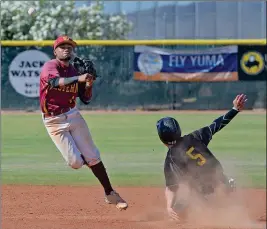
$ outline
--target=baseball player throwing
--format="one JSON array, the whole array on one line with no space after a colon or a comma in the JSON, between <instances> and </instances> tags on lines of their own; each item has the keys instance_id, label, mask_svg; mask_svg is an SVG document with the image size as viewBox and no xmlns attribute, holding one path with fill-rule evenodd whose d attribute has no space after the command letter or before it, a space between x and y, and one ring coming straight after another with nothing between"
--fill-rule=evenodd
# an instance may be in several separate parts
<instances>
[{"instance_id":1,"label":"baseball player throwing","mask_svg":"<svg viewBox=\"0 0 267 229\"><path fill-rule=\"evenodd\" d=\"M225 189L226 193L231 192L234 188L234 180L226 177L220 163L208 148L208 145L212 138L212 136L226 126L244 107L246 100L247 102L246 95L241 94L236 97L233 102L234 107L225 114L216 119L209 125L195 131L185 136L181 136L181 130L177 121L173 118L167 117L160 119L157 123L157 129L160 140L169 148L165 161L164 170L166 185L165 193L167 205L167 210L170 217L179 221L179 207L181 204L177 199L177 194L180 183L184 182L188 184L191 189L202 196L206 197L214 192L219 185L222 185Z\"/></svg>"},{"instance_id":2,"label":"baseball player throwing","mask_svg":"<svg viewBox=\"0 0 267 229\"><path fill-rule=\"evenodd\" d=\"M94 76L87 73L79 76L77 70L70 62L73 55L73 50L76 46L76 42L67 36L59 36L55 41L53 46L55 58L45 63L41 71L40 78L40 106L42 113L43 122L49 135L56 146L69 166L74 169L79 169L84 165L88 166L104 188L105 194L105 202L111 204L115 204L118 209L125 209L129 206L112 187L107 174L103 163L100 157L100 153L93 141L87 125L76 106L76 98L79 98L82 102L87 103L91 100L93 83Z\"/></svg>"}]
</instances>

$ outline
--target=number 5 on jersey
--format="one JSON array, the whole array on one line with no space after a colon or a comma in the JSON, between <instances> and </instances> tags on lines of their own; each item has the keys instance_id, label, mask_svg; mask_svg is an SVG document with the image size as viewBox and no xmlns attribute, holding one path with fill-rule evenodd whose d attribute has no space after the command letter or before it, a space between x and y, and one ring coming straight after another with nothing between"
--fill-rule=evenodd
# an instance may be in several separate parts
<instances>
[{"instance_id":1,"label":"number 5 on jersey","mask_svg":"<svg viewBox=\"0 0 267 229\"><path fill-rule=\"evenodd\" d=\"M186 156L187 154L191 159L195 160L199 159L201 160L198 160L197 164L200 166L204 165L206 163L206 159L202 156L204 155L198 154L200 153L193 155L192 152L194 151L194 147L192 147L186 152Z\"/></svg>"}]
</instances>

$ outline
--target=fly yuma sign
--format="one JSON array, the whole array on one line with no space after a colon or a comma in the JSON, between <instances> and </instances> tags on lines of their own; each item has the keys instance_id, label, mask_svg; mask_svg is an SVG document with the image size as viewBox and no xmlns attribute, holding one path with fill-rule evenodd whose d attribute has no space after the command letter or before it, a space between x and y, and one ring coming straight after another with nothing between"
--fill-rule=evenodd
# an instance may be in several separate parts
<instances>
[{"instance_id":1,"label":"fly yuma sign","mask_svg":"<svg viewBox=\"0 0 267 229\"><path fill-rule=\"evenodd\" d=\"M134 52L134 77L136 80L155 81L234 81L238 80L237 69L237 59L238 47L236 46L218 47L193 50L195 49L187 50L175 50L144 46L136 46Z\"/></svg>"},{"instance_id":2,"label":"fly yuma sign","mask_svg":"<svg viewBox=\"0 0 267 229\"><path fill-rule=\"evenodd\" d=\"M11 84L16 92L27 97L39 97L39 86L40 72L42 67L46 61L50 60L49 56L45 53L38 50L29 50L20 53L13 59L9 67L9 79Z\"/></svg>"}]
</instances>

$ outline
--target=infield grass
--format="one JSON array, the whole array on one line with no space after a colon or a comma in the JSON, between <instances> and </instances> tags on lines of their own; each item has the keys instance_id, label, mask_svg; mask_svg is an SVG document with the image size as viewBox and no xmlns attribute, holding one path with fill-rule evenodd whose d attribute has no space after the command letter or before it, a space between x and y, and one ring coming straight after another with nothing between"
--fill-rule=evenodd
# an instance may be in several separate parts
<instances>
[{"instance_id":1,"label":"infield grass","mask_svg":"<svg viewBox=\"0 0 267 229\"><path fill-rule=\"evenodd\" d=\"M114 186L136 185L141 186L164 185L163 164L166 153L166 148L160 142L157 136L155 122L164 115L160 114L118 114L108 113L106 114L96 114L84 115L92 134L94 141L101 151L101 155ZM82 185L98 185L97 180L86 167L76 170L69 168L50 139L43 125L40 114L19 114L10 115L4 114L2 118L2 158L1 162L2 170L2 183L9 184L40 184L55 185L59 184ZM240 114L227 126L221 131L215 135L209 147L221 162L227 173L236 178L238 183L243 186L266 187L266 116L262 114ZM219 114L209 113L211 114L176 114L172 116L178 119L184 134L211 123Z\"/></svg>"}]
</instances>

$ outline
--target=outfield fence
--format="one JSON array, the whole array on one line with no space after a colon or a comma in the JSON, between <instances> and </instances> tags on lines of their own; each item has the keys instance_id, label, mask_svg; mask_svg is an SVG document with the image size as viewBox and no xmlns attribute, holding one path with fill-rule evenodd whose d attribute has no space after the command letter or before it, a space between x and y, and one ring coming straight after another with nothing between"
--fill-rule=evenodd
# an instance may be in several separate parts
<instances>
[{"instance_id":1,"label":"outfield fence","mask_svg":"<svg viewBox=\"0 0 267 229\"><path fill-rule=\"evenodd\" d=\"M131 109L152 110L168 109L175 110L203 110L210 109L214 110L223 109L228 109L232 104L233 97L239 93L246 93L249 97L247 109L266 109L266 81L258 80L256 75L254 78L256 80L242 81L209 82L197 81L192 82L188 81L181 82L159 81L141 81L135 80L133 76L134 70L134 47L137 45L146 45L174 50L194 50L197 52L207 48L222 47L229 45L247 46L248 48L259 47L266 47L266 40L153 40L149 41L145 40L135 41L77 41L78 46L75 51L79 56L93 58L100 76L95 83L93 101L87 106L77 103L81 109L93 110L100 109L127 110ZM39 100L38 96L39 84L39 75L40 69L45 61L54 57L52 47L53 41L1 41L1 87L2 109L19 110L39 110ZM267 64L267 52L262 54L265 58L265 73L267 74L266 68ZM25 83L26 77L29 81Z\"/></svg>"}]
</instances>

